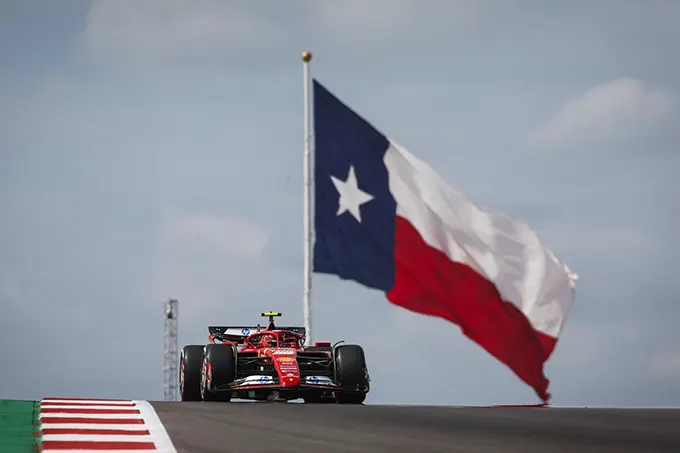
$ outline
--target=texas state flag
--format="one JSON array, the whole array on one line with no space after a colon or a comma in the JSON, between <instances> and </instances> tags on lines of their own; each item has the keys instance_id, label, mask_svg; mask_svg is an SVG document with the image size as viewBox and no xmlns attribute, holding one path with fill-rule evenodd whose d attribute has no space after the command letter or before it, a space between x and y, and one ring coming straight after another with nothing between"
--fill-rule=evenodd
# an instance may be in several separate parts
<instances>
[{"instance_id":1,"label":"texas state flag","mask_svg":"<svg viewBox=\"0 0 680 453\"><path fill-rule=\"evenodd\" d=\"M550 397L543 367L553 350L572 305L576 278L539 239L529 226L502 214L477 206L443 181L433 169L376 129L345 105L318 82L313 80L315 152L314 156L315 234L313 265L315 272L335 275L384 292L390 302L417 313L443 318L459 326L463 333L512 370L546 402Z\"/></svg>"}]
</instances>

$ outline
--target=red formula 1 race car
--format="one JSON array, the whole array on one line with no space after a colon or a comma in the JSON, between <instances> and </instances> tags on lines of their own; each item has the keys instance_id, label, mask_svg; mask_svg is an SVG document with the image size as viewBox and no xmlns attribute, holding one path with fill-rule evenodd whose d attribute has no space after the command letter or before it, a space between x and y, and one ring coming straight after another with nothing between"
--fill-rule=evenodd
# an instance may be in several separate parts
<instances>
[{"instance_id":1,"label":"red formula 1 race car","mask_svg":"<svg viewBox=\"0 0 680 453\"><path fill-rule=\"evenodd\" d=\"M304 346L306 330L302 327L276 327L273 319L282 313L267 312L260 315L269 318L268 326L264 329L257 327L208 326L210 344L185 346L182 351L179 367L179 387L182 401L229 401L233 398L267 401L287 401L301 398L307 403L331 402L357 404L363 403L370 388L370 381L363 348L358 345L335 343L317 343L313 346Z\"/></svg>"}]
</instances>

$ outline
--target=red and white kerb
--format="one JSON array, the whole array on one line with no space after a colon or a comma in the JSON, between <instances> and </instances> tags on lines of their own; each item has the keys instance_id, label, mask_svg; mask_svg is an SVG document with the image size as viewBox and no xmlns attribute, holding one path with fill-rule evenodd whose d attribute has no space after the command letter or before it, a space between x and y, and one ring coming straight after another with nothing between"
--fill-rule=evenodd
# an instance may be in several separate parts
<instances>
[{"instance_id":1,"label":"red and white kerb","mask_svg":"<svg viewBox=\"0 0 680 453\"><path fill-rule=\"evenodd\" d=\"M140 452L177 453L166 431L152 406L147 401L117 400L70 399L55 398L42 400L40 404L40 418L42 438L41 446L43 453L72 451L101 453L106 452Z\"/></svg>"}]
</instances>

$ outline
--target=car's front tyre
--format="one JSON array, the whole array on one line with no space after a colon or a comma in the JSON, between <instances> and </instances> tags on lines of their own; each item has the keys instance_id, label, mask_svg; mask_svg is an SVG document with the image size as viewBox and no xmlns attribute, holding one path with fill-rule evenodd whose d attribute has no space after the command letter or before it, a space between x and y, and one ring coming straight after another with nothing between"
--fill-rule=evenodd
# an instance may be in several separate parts
<instances>
[{"instance_id":1,"label":"car's front tyre","mask_svg":"<svg viewBox=\"0 0 680 453\"><path fill-rule=\"evenodd\" d=\"M366 398L366 394L370 388L368 370L364 351L362 347L358 345L340 345L335 351L335 360L336 378L340 386L345 390L336 394L336 399L338 403L345 404L360 404L364 402Z\"/></svg>"},{"instance_id":2,"label":"car's front tyre","mask_svg":"<svg viewBox=\"0 0 680 453\"><path fill-rule=\"evenodd\" d=\"M228 344L208 344L204 349L202 359L200 393L203 401L230 401L231 397L231 392L212 391L221 386L226 386L235 380L235 359L233 347Z\"/></svg>"}]
</instances>

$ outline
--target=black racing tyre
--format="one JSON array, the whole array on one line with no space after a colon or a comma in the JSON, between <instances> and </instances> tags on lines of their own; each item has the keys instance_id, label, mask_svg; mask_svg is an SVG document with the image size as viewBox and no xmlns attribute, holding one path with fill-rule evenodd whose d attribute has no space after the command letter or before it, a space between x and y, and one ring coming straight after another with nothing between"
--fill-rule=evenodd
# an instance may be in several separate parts
<instances>
[{"instance_id":1,"label":"black racing tyre","mask_svg":"<svg viewBox=\"0 0 680 453\"><path fill-rule=\"evenodd\" d=\"M204 401L230 401L231 397L231 392L213 392L209 389L229 384L235 380L235 359L233 347L228 344L210 344L205 347L203 354L203 362L201 370L201 381L200 390L201 396Z\"/></svg>"},{"instance_id":2,"label":"black racing tyre","mask_svg":"<svg viewBox=\"0 0 680 453\"><path fill-rule=\"evenodd\" d=\"M200 390L201 378L201 368L204 345L189 345L182 349L179 367L179 388L181 401L201 401L201 394Z\"/></svg>"},{"instance_id":3,"label":"black racing tyre","mask_svg":"<svg viewBox=\"0 0 680 453\"><path fill-rule=\"evenodd\" d=\"M369 385L369 381L365 355L362 347L358 345L342 345L337 348L335 358L336 375L338 382L343 388L356 390L354 391L339 393L336 398L338 403L360 404L364 402Z\"/></svg>"}]
</instances>

